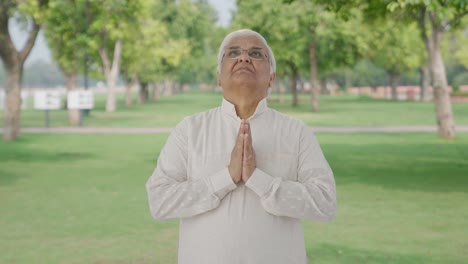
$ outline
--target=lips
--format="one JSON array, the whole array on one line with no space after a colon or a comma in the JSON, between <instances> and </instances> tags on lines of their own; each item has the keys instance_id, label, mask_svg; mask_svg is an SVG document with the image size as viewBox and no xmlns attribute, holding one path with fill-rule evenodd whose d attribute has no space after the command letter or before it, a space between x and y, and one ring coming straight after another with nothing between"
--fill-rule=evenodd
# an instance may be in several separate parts
<instances>
[{"instance_id":1,"label":"lips","mask_svg":"<svg viewBox=\"0 0 468 264\"><path fill-rule=\"evenodd\" d=\"M238 67L238 68L234 70L234 72L243 71L248 71L253 73L254 71L251 67L245 66L242 66Z\"/></svg>"}]
</instances>

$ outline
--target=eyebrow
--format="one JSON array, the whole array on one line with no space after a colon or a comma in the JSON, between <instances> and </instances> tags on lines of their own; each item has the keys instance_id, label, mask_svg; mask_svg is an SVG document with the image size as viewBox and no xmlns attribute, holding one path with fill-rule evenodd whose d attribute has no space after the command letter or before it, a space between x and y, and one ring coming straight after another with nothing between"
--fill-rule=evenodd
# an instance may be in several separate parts
<instances>
[{"instance_id":1,"label":"eyebrow","mask_svg":"<svg viewBox=\"0 0 468 264\"><path fill-rule=\"evenodd\" d=\"M233 46L229 47L229 49L238 49L242 47L239 46ZM260 50L264 48L253 46L255 47L251 47L250 49L253 49Z\"/></svg>"}]
</instances>

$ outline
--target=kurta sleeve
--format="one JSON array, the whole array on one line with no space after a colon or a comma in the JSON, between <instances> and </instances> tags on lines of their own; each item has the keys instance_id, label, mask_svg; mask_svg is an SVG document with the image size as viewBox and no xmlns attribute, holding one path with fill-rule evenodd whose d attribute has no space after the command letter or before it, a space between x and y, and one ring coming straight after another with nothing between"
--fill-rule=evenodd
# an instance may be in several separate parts
<instances>
[{"instance_id":1,"label":"kurta sleeve","mask_svg":"<svg viewBox=\"0 0 468 264\"><path fill-rule=\"evenodd\" d=\"M188 151L187 133L188 121L186 119L177 126L168 139L159 156L156 168L146 183L146 187L147 191L151 215L157 220L162 220L195 216L218 207L222 198L228 193L238 186L232 181L227 168L221 170L211 175L194 180L188 180L187 175Z\"/></svg>"},{"instance_id":2,"label":"kurta sleeve","mask_svg":"<svg viewBox=\"0 0 468 264\"><path fill-rule=\"evenodd\" d=\"M306 218L318 221L331 221L334 217L336 213L336 188L333 174L311 129L304 126L301 133L298 151L298 156L297 181L291 181L278 177L274 177L257 168L247 182L246 186L253 190L260 197L263 208L268 212L274 215L281 216L286 216L296 218Z\"/></svg>"}]
</instances>

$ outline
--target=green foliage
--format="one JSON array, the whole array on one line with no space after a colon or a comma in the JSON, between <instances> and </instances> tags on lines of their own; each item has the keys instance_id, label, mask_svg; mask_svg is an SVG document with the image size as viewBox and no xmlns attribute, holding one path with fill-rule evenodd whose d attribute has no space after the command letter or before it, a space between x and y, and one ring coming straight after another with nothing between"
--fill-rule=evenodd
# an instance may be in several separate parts
<instances>
[{"instance_id":1,"label":"green foliage","mask_svg":"<svg viewBox=\"0 0 468 264\"><path fill-rule=\"evenodd\" d=\"M217 14L213 7L209 5L207 1L194 1L184 0L178 1L172 6L172 12L166 15L165 20L170 22L168 26L171 38L187 43L179 49L181 49L185 46L186 54L182 57L179 65L174 70L174 78L181 83L188 83L214 81L217 56L217 48L225 32L216 27Z\"/></svg>"},{"instance_id":2,"label":"green foliage","mask_svg":"<svg viewBox=\"0 0 468 264\"><path fill-rule=\"evenodd\" d=\"M263 1L239 1L237 8L238 12L234 14L233 28L249 28L260 33L267 40L269 45L275 54L277 75L280 77L291 73L290 67L296 67L304 73L308 72L306 66L308 62L307 49L307 37L303 35L299 28L298 21L296 17L295 10L293 6L286 5L277 0L268 0L267 2Z\"/></svg>"},{"instance_id":3,"label":"green foliage","mask_svg":"<svg viewBox=\"0 0 468 264\"><path fill-rule=\"evenodd\" d=\"M11 1L6 1L13 3L13 5L17 4L17 8L16 11L20 12L16 14L24 17L25 16L28 18L34 19L38 24L42 24L46 19L48 11L48 4L49 0L21 0L23 1L15 0Z\"/></svg>"},{"instance_id":4,"label":"green foliage","mask_svg":"<svg viewBox=\"0 0 468 264\"><path fill-rule=\"evenodd\" d=\"M350 17L346 20L313 1L295 1L290 4L286 4L279 0L269 0L268 2L262 1L239 1L238 10L234 18L235 27L248 27L261 33L268 41L274 52L278 62L278 72L281 76L286 73L290 63L293 62L303 74L308 74L309 61L308 48L311 42L315 43L319 74L323 75L341 67L354 65L357 59L361 57L367 50L367 33L363 30L355 30L360 24L361 15L358 9L349 10Z\"/></svg>"},{"instance_id":5,"label":"green foliage","mask_svg":"<svg viewBox=\"0 0 468 264\"><path fill-rule=\"evenodd\" d=\"M443 30L449 29L453 29L459 27L464 16L468 14L468 0L439 1L421 0L393 0L389 2L387 7L389 11L393 12L398 10L402 10L409 14L413 14L422 8L425 8L431 15L431 19L434 24L443 28Z\"/></svg>"},{"instance_id":6,"label":"green foliage","mask_svg":"<svg viewBox=\"0 0 468 264\"><path fill-rule=\"evenodd\" d=\"M376 22L372 26L372 30L370 30L372 37L370 42L372 47L369 53L371 60L378 66L384 69L389 73L400 75L401 73L416 69L425 62L425 58L424 54L425 50L422 42L419 36L417 25L414 23L408 24L388 19Z\"/></svg>"},{"instance_id":7,"label":"green foliage","mask_svg":"<svg viewBox=\"0 0 468 264\"><path fill-rule=\"evenodd\" d=\"M88 38L86 32L87 28L86 21L86 0L75 1L65 0L52 0L49 4L50 11L46 21L45 34L49 47L53 55L54 60L59 64L61 69L66 73L78 73L84 61L85 50L87 47Z\"/></svg>"},{"instance_id":8,"label":"green foliage","mask_svg":"<svg viewBox=\"0 0 468 264\"><path fill-rule=\"evenodd\" d=\"M216 16L213 8L204 1L142 1L143 7L139 15L137 23L130 29L125 37L123 55L123 72L128 75L137 74L142 82L157 82L167 78L172 78L184 83L199 81L213 80L214 63L216 62L212 39L212 35L216 32L215 25Z\"/></svg>"},{"instance_id":9,"label":"green foliage","mask_svg":"<svg viewBox=\"0 0 468 264\"><path fill-rule=\"evenodd\" d=\"M138 28L138 18L144 7L143 2L145 0L96 0L94 1L89 1L89 8L87 16L89 26L86 32L87 42L90 51L90 55L93 57L94 65L90 68L102 74L104 72L101 58L98 53L99 48L104 49L112 62L114 52L115 44L118 40L124 40L128 33L133 30ZM131 44L123 42L123 46Z\"/></svg>"},{"instance_id":10,"label":"green foliage","mask_svg":"<svg viewBox=\"0 0 468 264\"><path fill-rule=\"evenodd\" d=\"M466 27L463 31L459 31L452 34L451 37L452 42L455 42L452 44L456 46L454 48L455 52L452 55L457 62L461 64L467 69L468 69L468 27Z\"/></svg>"}]
</instances>

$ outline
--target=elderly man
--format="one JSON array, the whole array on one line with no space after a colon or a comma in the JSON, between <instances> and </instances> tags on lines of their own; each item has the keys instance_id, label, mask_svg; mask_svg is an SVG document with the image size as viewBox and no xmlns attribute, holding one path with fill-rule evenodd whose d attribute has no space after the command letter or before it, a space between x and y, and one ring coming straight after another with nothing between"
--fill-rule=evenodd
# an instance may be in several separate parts
<instances>
[{"instance_id":1,"label":"elderly man","mask_svg":"<svg viewBox=\"0 0 468 264\"><path fill-rule=\"evenodd\" d=\"M156 168L146 184L151 214L157 220L180 218L178 257L178 264L282 264L307 263L301 219L307 218L319 221L329 221L334 217L336 210L336 192L333 174L312 132L300 121L268 108L266 99L269 88L275 77L275 60L272 52L264 38L256 32L244 29L227 34L220 47L218 58L218 83L223 89L223 98L221 106L186 118L175 128L160 154Z\"/></svg>"}]
</instances>

